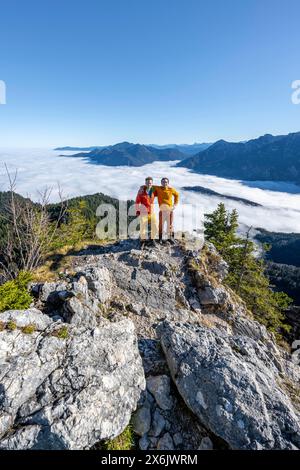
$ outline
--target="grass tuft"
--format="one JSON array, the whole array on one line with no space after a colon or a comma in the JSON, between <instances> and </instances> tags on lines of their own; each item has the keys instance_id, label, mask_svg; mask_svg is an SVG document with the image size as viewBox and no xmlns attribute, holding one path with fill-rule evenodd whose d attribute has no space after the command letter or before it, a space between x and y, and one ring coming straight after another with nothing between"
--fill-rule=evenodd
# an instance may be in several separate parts
<instances>
[{"instance_id":1,"label":"grass tuft","mask_svg":"<svg viewBox=\"0 0 300 470\"><path fill-rule=\"evenodd\" d=\"M128 425L122 433L114 439L106 441L105 442L102 446L103 450L132 450L134 447L134 440L133 433L131 425Z\"/></svg>"},{"instance_id":2,"label":"grass tuft","mask_svg":"<svg viewBox=\"0 0 300 470\"><path fill-rule=\"evenodd\" d=\"M21 331L25 334L31 334L36 331L36 326L33 324L29 324L21 328Z\"/></svg>"},{"instance_id":3,"label":"grass tuft","mask_svg":"<svg viewBox=\"0 0 300 470\"><path fill-rule=\"evenodd\" d=\"M15 322L11 320L6 324L6 328L11 331L15 330L17 327L17 326L16 322Z\"/></svg>"},{"instance_id":4,"label":"grass tuft","mask_svg":"<svg viewBox=\"0 0 300 470\"><path fill-rule=\"evenodd\" d=\"M62 339L67 339L69 335L68 328L66 326L62 326L61 328L55 330L50 334L53 336Z\"/></svg>"}]
</instances>

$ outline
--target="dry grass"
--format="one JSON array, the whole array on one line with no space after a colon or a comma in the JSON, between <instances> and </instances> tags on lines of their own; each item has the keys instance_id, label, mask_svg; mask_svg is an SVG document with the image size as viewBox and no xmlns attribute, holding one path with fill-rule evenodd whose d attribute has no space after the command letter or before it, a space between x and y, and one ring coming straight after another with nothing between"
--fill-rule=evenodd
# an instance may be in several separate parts
<instances>
[{"instance_id":1,"label":"dry grass","mask_svg":"<svg viewBox=\"0 0 300 470\"><path fill-rule=\"evenodd\" d=\"M199 321L198 319L200 325L209 328L215 328L215 323L209 315L203 315L203 314L199 317Z\"/></svg>"},{"instance_id":2,"label":"dry grass","mask_svg":"<svg viewBox=\"0 0 300 470\"><path fill-rule=\"evenodd\" d=\"M284 391L288 394L292 402L297 410L300 411L300 387L294 384L293 382L286 378L284 378L279 384Z\"/></svg>"},{"instance_id":3,"label":"dry grass","mask_svg":"<svg viewBox=\"0 0 300 470\"><path fill-rule=\"evenodd\" d=\"M73 257L77 255L81 251L88 248L90 246L102 246L112 241L94 240L84 240L74 245L66 245L54 251L49 253L42 266L38 267L34 272L34 278L36 282L49 282L57 280L59 276L59 272L63 272L67 271L72 274L72 263Z\"/></svg>"}]
</instances>

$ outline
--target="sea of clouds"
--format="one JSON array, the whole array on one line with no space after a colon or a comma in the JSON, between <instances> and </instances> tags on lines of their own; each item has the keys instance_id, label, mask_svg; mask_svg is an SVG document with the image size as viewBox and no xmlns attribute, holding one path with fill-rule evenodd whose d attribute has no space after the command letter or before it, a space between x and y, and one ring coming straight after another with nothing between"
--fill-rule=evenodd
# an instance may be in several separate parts
<instances>
[{"instance_id":1,"label":"sea of clouds","mask_svg":"<svg viewBox=\"0 0 300 470\"><path fill-rule=\"evenodd\" d=\"M41 190L52 187L51 196L51 201L56 203L59 199L58 183L62 189L64 198L92 194L99 192L124 200L135 198L138 187L142 184L146 176L153 176L155 184L159 184L161 177L166 176L170 178L170 185L180 191L180 204L176 212L176 230L183 230L201 229L203 221L203 213L213 211L221 200L225 203L228 209L236 208L239 213L239 219L242 227L261 227L270 231L287 232L300 232L300 188L292 184L283 183L253 182L249 183L193 173L187 169L175 167L175 162L157 162L139 167L112 167L92 164L83 158L64 156L60 153L71 154L75 152L57 151L46 149L0 149L0 191L9 190L8 180L5 164L12 175L17 169L17 181L16 190L19 194L29 197L35 201L39 200ZM252 207L239 202L226 200L182 190L183 186L197 186L206 187L225 195L238 196L261 204L264 207Z\"/></svg>"}]
</instances>

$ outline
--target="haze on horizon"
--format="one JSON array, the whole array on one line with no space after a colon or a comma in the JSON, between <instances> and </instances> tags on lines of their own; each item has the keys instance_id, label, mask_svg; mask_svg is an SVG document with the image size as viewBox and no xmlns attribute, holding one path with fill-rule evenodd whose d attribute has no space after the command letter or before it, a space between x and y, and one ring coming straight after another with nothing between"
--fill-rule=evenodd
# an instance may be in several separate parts
<instances>
[{"instance_id":1,"label":"haze on horizon","mask_svg":"<svg viewBox=\"0 0 300 470\"><path fill-rule=\"evenodd\" d=\"M246 0L242 2L215 0L211 2L194 0L187 2L172 0L147 2L138 0L127 2L120 0L105 1L53 0L20 2L13 0L1 6L2 23L0 33L0 80L5 81L7 93L5 105L0 105L0 147L43 147L107 145L123 141L155 144L211 142L221 139L232 141L247 140L268 133L276 135L299 131L300 106L291 103L292 82L300 78L298 62L300 35L299 23L300 5L297 0Z\"/></svg>"}]
</instances>

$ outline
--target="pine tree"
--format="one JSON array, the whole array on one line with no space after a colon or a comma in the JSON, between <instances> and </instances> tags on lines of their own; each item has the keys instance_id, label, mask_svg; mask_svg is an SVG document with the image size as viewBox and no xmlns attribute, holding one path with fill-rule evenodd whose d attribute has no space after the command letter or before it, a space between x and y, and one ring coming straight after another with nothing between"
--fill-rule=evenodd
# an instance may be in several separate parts
<instances>
[{"instance_id":1,"label":"pine tree","mask_svg":"<svg viewBox=\"0 0 300 470\"><path fill-rule=\"evenodd\" d=\"M204 225L206 238L213 243L222 256L225 257L231 252L233 246L237 245L240 241L239 237L237 236L236 231L238 227L238 214L236 210L234 210L230 213L227 213L224 203L220 203L217 208L213 213L209 214L205 214L205 219Z\"/></svg>"},{"instance_id":2,"label":"pine tree","mask_svg":"<svg viewBox=\"0 0 300 470\"><path fill-rule=\"evenodd\" d=\"M28 291L28 285L31 280L32 282L32 276L30 272L20 271L17 277L14 279L6 282L0 286L0 313L6 310L17 309L25 309L29 307L32 301L32 298Z\"/></svg>"},{"instance_id":3,"label":"pine tree","mask_svg":"<svg viewBox=\"0 0 300 470\"><path fill-rule=\"evenodd\" d=\"M67 220L65 224L61 224L59 232L57 237L54 241L53 245L53 249L66 245L70 245L74 247L77 243L92 236L93 226L92 222L87 218L85 213L86 209L86 202L81 200L74 205L68 208L66 212L66 216Z\"/></svg>"},{"instance_id":4,"label":"pine tree","mask_svg":"<svg viewBox=\"0 0 300 470\"><path fill-rule=\"evenodd\" d=\"M235 209L230 213L226 211L225 205L222 202L212 214L205 214L205 223L204 223L206 239L214 244L229 266L229 272L225 282L244 300L247 306L252 312L255 318L262 323L270 330L278 334L280 329L289 330L288 326L284 324L284 318L283 311L291 304L291 300L284 292L277 293L272 291L269 280L265 274L265 262L257 257L256 246L254 242L250 239L250 228L245 238L237 236L238 222L238 214Z\"/></svg>"}]
</instances>

